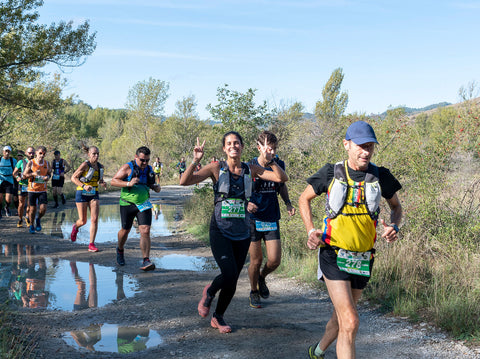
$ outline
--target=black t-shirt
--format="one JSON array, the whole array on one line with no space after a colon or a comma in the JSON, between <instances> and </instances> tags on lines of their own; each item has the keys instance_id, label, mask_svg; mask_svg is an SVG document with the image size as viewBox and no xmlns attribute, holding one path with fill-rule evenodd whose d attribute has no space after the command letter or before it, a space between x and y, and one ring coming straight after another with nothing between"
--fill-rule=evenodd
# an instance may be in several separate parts
<instances>
[{"instance_id":1,"label":"black t-shirt","mask_svg":"<svg viewBox=\"0 0 480 359\"><path fill-rule=\"evenodd\" d=\"M266 181L259 178L253 178L253 189L250 201L257 205L258 208L256 213L251 213L250 216L251 219L269 222L274 222L280 220L280 209L277 197L277 193L284 184L271 181ZM281 160L277 159L276 162L285 171L285 163ZM258 158L255 158L250 161L250 164L254 164L260 166L258 162ZM264 167L265 170L270 171L274 171L269 167Z\"/></svg>"},{"instance_id":2,"label":"black t-shirt","mask_svg":"<svg viewBox=\"0 0 480 359\"><path fill-rule=\"evenodd\" d=\"M307 179L307 181L313 188L316 194L320 195L327 192L330 184L334 176L334 164L328 163L319 170L319 171ZM395 193L403 187L387 168L383 167L378 167L380 188L381 186L382 198L391 199ZM356 171L347 166L348 168L348 174L353 181L360 182L365 180L366 172L364 171Z\"/></svg>"}]
</instances>

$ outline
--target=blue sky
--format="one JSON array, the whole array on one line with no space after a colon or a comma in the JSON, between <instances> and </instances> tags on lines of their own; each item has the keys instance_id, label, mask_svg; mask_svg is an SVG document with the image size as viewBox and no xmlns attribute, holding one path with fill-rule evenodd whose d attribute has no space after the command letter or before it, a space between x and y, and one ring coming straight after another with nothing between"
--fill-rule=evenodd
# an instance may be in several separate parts
<instances>
[{"instance_id":1,"label":"blue sky","mask_svg":"<svg viewBox=\"0 0 480 359\"><path fill-rule=\"evenodd\" d=\"M69 20L80 22L88 19L93 30L97 31L97 49L82 67L67 71L64 75L69 81L64 95L77 94L78 98L95 107L124 108L130 87L151 77L169 82L170 88L164 115L171 115L175 110L175 102L189 95L196 96L200 118L207 119L210 115L205 109L208 103L216 104L216 89L227 83L232 90L243 92L250 88L257 89L256 98L258 104L265 100L273 107L300 101L308 112L313 112L324 85L335 68L342 68L345 76L341 89L349 94L347 113L357 112L369 114L383 112L390 106L422 107L443 101L459 102L458 89L473 81L480 82L480 20L480 0L426 1L278 0L46 0L40 10L40 22L47 23Z\"/></svg>"}]
</instances>

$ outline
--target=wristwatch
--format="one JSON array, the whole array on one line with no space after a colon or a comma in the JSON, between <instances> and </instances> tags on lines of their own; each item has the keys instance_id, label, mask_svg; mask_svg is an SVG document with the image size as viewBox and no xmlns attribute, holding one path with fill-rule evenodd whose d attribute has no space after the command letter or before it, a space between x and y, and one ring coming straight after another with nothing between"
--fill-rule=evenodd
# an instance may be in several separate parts
<instances>
[{"instance_id":1,"label":"wristwatch","mask_svg":"<svg viewBox=\"0 0 480 359\"><path fill-rule=\"evenodd\" d=\"M397 234L399 231L399 227L395 224L390 224L389 226L394 228L394 229L396 232Z\"/></svg>"}]
</instances>

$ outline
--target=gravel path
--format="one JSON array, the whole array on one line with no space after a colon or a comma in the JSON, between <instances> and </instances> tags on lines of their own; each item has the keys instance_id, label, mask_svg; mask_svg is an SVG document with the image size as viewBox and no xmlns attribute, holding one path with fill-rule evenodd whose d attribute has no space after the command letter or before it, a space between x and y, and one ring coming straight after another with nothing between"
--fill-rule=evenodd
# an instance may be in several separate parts
<instances>
[{"instance_id":1,"label":"gravel path","mask_svg":"<svg viewBox=\"0 0 480 359\"><path fill-rule=\"evenodd\" d=\"M325 292L299 283L293 279L272 275L268 280L271 296L261 309L251 309L248 304L249 286L245 268L242 272L236 294L225 316L234 332L223 336L210 327L209 320L198 316L196 308L202 289L218 272L215 268L200 270L170 270L159 268L146 274L139 271L140 253L137 240L128 240L126 248L126 266L117 269L115 262L115 243L99 244L100 253L88 253L85 245L73 244L68 240L40 234L30 235L26 230L15 228L16 218L3 218L0 222L0 241L1 245L35 245L35 261L44 256L51 260L93 264L96 268L110 267L118 278L129 278L137 282L137 290L133 296L119 297L111 303L76 311L17 308L18 318L16 325L30 329L35 333L36 340L35 358L118 358L131 357L156 358L307 358L306 348L318 340L331 313L331 304ZM426 324L412 325L406 320L381 314L364 302L359 309L361 322L357 340L357 358L480 358L480 349L468 347ZM95 351L72 345L72 333L90 333L91 328L109 328L115 325L149 333L151 340L156 336L160 344L144 351L129 354ZM153 238L151 257L156 259L172 254L211 258L210 249L180 230L170 236ZM181 222L183 200L190 195L190 189L177 186L165 186L159 194L152 194L152 201L178 206L177 218ZM118 193L109 193L101 195L101 204L118 203ZM325 358L335 358L335 347L330 347ZM74 207L74 202L68 201L67 206Z\"/></svg>"}]
</instances>

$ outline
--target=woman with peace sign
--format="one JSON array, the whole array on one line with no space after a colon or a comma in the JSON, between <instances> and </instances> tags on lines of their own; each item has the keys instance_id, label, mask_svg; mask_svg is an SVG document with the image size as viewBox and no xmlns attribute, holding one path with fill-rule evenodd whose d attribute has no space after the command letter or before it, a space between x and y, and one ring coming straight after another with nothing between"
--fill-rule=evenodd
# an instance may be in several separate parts
<instances>
[{"instance_id":1,"label":"woman with peace sign","mask_svg":"<svg viewBox=\"0 0 480 359\"><path fill-rule=\"evenodd\" d=\"M268 181L281 182L286 182L288 178L284 171L273 161L274 153L267 143L259 144L261 152L265 154L268 161L266 165L271 167L272 171L268 171L260 166L241 162L241 155L244 147L242 137L237 132L231 131L223 135L222 144L227 160L222 162L212 162L194 173L194 169L203 157L205 141L200 145L198 137L193 156L193 162L187 168L180 180L180 185L191 185L196 184L210 177L214 184L214 210L210 224L210 243L213 255L220 269L221 273L209 284L204 289L198 307L199 315L203 317L207 316L216 293L220 291L216 308L211 320L212 327L218 328L221 333L231 333L231 327L225 323L223 316L235 292L238 278L245 261L250 243L250 223L247 206L251 193L252 177L258 177Z\"/></svg>"}]
</instances>

